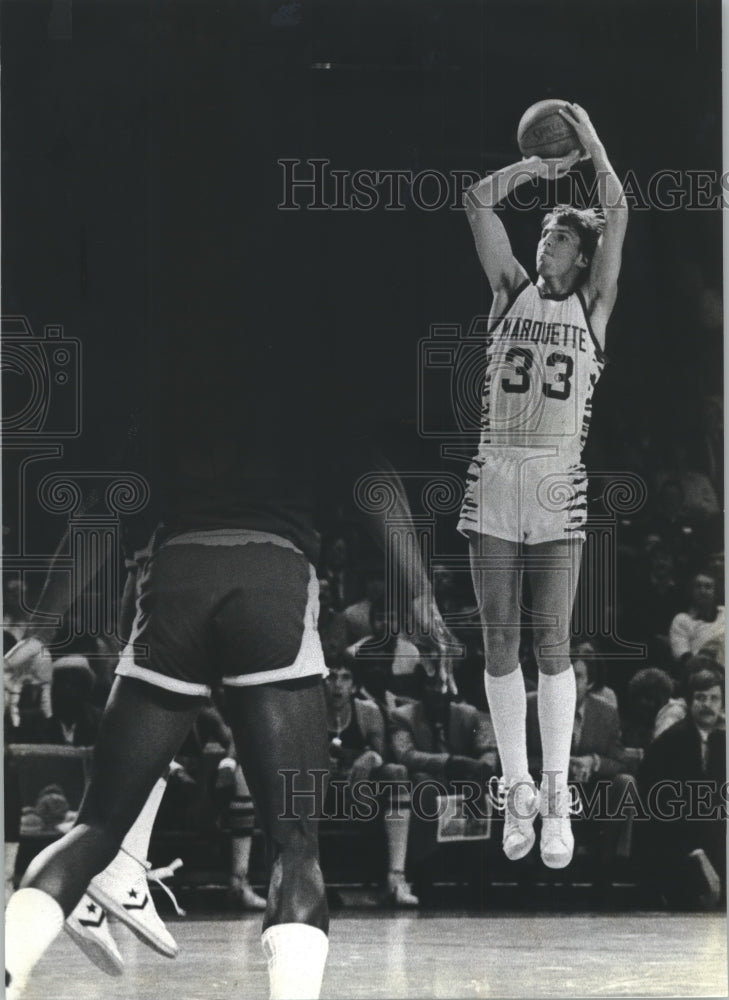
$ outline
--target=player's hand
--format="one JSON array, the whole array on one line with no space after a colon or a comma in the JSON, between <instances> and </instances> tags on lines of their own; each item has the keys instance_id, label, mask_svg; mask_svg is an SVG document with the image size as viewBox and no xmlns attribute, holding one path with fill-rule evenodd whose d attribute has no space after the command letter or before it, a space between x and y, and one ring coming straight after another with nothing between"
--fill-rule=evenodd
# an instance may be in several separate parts
<instances>
[{"instance_id":1,"label":"player's hand","mask_svg":"<svg viewBox=\"0 0 729 1000\"><path fill-rule=\"evenodd\" d=\"M534 177L550 180L556 180L566 175L576 164L582 158L583 154L581 150L575 150L560 158L545 158L534 156L522 159L522 164Z\"/></svg>"},{"instance_id":2,"label":"player's hand","mask_svg":"<svg viewBox=\"0 0 729 1000\"><path fill-rule=\"evenodd\" d=\"M589 159L595 150L602 145L598 135L586 111L579 104L573 103L559 109L560 114L570 124L575 131L583 148L580 159Z\"/></svg>"}]
</instances>

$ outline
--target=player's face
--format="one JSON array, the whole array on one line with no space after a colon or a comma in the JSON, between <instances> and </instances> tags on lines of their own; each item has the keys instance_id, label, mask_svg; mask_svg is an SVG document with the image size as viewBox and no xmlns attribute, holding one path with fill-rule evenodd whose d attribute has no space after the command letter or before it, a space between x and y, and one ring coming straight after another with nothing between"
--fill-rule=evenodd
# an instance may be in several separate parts
<instances>
[{"instance_id":1,"label":"player's face","mask_svg":"<svg viewBox=\"0 0 729 1000\"><path fill-rule=\"evenodd\" d=\"M562 277L568 274L572 269L586 267L586 259L581 249L579 238L575 231L568 226L553 221L544 225L537 249L537 270L539 275L543 277Z\"/></svg>"},{"instance_id":2,"label":"player's face","mask_svg":"<svg viewBox=\"0 0 729 1000\"><path fill-rule=\"evenodd\" d=\"M719 721L723 700L721 687L717 685L705 691L695 691L691 704L691 715L696 725L704 729L713 728Z\"/></svg>"}]
</instances>

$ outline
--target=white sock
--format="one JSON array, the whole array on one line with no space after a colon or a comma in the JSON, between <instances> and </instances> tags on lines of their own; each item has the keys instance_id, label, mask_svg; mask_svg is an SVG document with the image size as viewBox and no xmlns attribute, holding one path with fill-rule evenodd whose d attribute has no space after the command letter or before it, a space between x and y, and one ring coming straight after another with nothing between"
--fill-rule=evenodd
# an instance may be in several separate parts
<instances>
[{"instance_id":1,"label":"white sock","mask_svg":"<svg viewBox=\"0 0 729 1000\"><path fill-rule=\"evenodd\" d=\"M521 665L510 673L500 677L492 676L485 672L485 688L501 761L504 779L507 783L524 778L529 773L526 742L526 693Z\"/></svg>"},{"instance_id":2,"label":"white sock","mask_svg":"<svg viewBox=\"0 0 729 1000\"><path fill-rule=\"evenodd\" d=\"M538 701L538 712L542 749L542 771L551 773L548 781L550 787L567 781L576 707L576 692L574 671L571 667L555 675L539 674Z\"/></svg>"},{"instance_id":3,"label":"white sock","mask_svg":"<svg viewBox=\"0 0 729 1000\"><path fill-rule=\"evenodd\" d=\"M62 929L65 918L60 904L48 894L35 888L21 888L10 898L5 916L5 968L10 973L14 987L24 984L31 971Z\"/></svg>"},{"instance_id":4,"label":"white sock","mask_svg":"<svg viewBox=\"0 0 729 1000\"><path fill-rule=\"evenodd\" d=\"M315 1000L319 997L328 948L328 937L323 931L304 923L290 923L270 926L262 935L262 944L268 967L270 990L270 1000Z\"/></svg>"},{"instance_id":5,"label":"white sock","mask_svg":"<svg viewBox=\"0 0 729 1000\"><path fill-rule=\"evenodd\" d=\"M122 844L123 849L142 862L147 859L152 830L167 784L166 778L160 778L156 783L138 817L126 835Z\"/></svg>"}]
</instances>

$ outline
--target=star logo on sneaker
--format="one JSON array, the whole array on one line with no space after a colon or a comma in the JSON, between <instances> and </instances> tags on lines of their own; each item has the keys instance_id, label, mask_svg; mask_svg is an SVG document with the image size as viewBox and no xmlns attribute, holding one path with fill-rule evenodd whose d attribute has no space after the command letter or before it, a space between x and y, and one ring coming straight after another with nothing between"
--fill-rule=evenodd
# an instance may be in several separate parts
<instances>
[{"instance_id":1,"label":"star logo on sneaker","mask_svg":"<svg viewBox=\"0 0 729 1000\"><path fill-rule=\"evenodd\" d=\"M87 912L90 914L94 914L98 911L98 916L93 916L89 918L85 918L79 917L79 924L83 927L87 927L100 928L105 918L105 914L103 910L97 907L92 904L87 907Z\"/></svg>"},{"instance_id":2,"label":"star logo on sneaker","mask_svg":"<svg viewBox=\"0 0 729 1000\"><path fill-rule=\"evenodd\" d=\"M123 904L126 911L143 910L147 905L149 898L148 894L144 893L141 903L137 901L139 894L134 888L128 892L129 899L133 901Z\"/></svg>"}]
</instances>

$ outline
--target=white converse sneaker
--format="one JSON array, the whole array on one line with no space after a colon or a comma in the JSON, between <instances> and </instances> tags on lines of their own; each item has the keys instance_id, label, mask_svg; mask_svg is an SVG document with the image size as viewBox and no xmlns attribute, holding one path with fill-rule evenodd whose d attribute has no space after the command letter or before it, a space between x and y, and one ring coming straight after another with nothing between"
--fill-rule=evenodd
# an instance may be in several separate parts
<instances>
[{"instance_id":1,"label":"white converse sneaker","mask_svg":"<svg viewBox=\"0 0 729 1000\"><path fill-rule=\"evenodd\" d=\"M140 939L165 957L174 958L178 952L178 946L159 917L149 890L145 865L126 854L122 861L119 855L109 867L94 878L87 888L88 895L108 912L125 924Z\"/></svg>"},{"instance_id":2,"label":"white converse sneaker","mask_svg":"<svg viewBox=\"0 0 729 1000\"><path fill-rule=\"evenodd\" d=\"M111 934L105 911L85 893L80 902L66 920L63 928L89 959L94 964L106 974L117 977L122 975L124 966L123 959Z\"/></svg>"},{"instance_id":3,"label":"white converse sneaker","mask_svg":"<svg viewBox=\"0 0 729 1000\"><path fill-rule=\"evenodd\" d=\"M506 783L503 778L491 778L489 784L489 797L496 808L504 813L503 850L509 860L519 860L527 855L535 842L534 821L539 811L540 801L539 792L530 776L526 775L519 779Z\"/></svg>"},{"instance_id":4,"label":"white converse sneaker","mask_svg":"<svg viewBox=\"0 0 729 1000\"><path fill-rule=\"evenodd\" d=\"M571 862L574 849L574 838L571 827L570 816L582 811L576 789L564 783L555 784L552 789L547 790L543 783L541 794L541 807L542 825L540 841L540 851L543 862L548 867L554 869L564 868Z\"/></svg>"}]
</instances>

